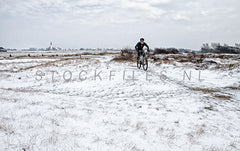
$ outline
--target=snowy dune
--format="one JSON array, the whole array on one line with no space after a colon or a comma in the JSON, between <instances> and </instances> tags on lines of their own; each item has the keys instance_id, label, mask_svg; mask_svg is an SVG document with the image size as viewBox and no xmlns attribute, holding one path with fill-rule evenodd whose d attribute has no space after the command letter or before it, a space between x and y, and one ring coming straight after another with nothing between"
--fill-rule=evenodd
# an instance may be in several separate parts
<instances>
[{"instance_id":1,"label":"snowy dune","mask_svg":"<svg viewBox=\"0 0 240 151\"><path fill-rule=\"evenodd\" d=\"M174 61L157 63L150 59L148 72L136 68L136 64L132 62L116 62L111 60L118 55L113 52L106 54L88 54L79 56L77 51L70 54L61 52L57 57L58 52L51 52L51 57L45 52L39 53L38 57L26 57L30 52L20 55L18 51L16 56L24 56L14 58L14 51L12 59L5 53L1 53L0 68L0 99L1 103L0 110L0 150L109 150L156 151L161 150L165 151L172 150L182 151L191 150L240 150L240 144L240 104L240 67L236 65L235 69L223 69L211 68L198 70L192 63L183 63ZM230 62L239 65L240 59L218 59L208 58L204 61L214 60L219 64Z\"/></svg>"}]
</instances>

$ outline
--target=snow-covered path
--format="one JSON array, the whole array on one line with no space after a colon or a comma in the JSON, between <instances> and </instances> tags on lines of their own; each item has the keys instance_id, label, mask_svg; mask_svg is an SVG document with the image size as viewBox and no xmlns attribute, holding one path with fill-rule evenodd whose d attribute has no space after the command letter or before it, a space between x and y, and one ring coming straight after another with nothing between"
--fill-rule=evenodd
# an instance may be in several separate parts
<instances>
[{"instance_id":1,"label":"snow-covered path","mask_svg":"<svg viewBox=\"0 0 240 151\"><path fill-rule=\"evenodd\" d=\"M229 73L220 73L213 71L206 71L202 72L203 83L198 80L199 72L192 69L164 64L165 65L158 66L150 62L150 67L147 73L136 68L134 63L118 62L111 61L114 55L96 55L81 59L77 58L44 60L38 59L1 60L0 64L2 69L0 79L0 150L124 150L167 150L240 150L240 130L239 89L230 89L229 85L234 87L239 81L239 73L229 76L221 76ZM183 81L183 68L188 74L190 69L196 76L192 79ZM65 80L71 77L70 81Z\"/></svg>"}]
</instances>

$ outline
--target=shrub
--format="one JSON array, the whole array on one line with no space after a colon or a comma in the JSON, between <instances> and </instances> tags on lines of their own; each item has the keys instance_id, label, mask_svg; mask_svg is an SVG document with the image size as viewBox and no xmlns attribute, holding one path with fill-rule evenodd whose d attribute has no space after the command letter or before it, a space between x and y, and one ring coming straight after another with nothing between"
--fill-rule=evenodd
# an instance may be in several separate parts
<instances>
[{"instance_id":1,"label":"shrub","mask_svg":"<svg viewBox=\"0 0 240 151\"><path fill-rule=\"evenodd\" d=\"M177 54L180 52L175 48L166 48L168 49L162 48L155 48L154 50L154 54Z\"/></svg>"},{"instance_id":2,"label":"shrub","mask_svg":"<svg viewBox=\"0 0 240 151\"><path fill-rule=\"evenodd\" d=\"M119 56L117 56L111 60L114 61L123 62L124 61L135 62L137 57L136 58L136 54L135 50L129 49L125 49L123 50L124 52L123 56L122 54Z\"/></svg>"}]
</instances>

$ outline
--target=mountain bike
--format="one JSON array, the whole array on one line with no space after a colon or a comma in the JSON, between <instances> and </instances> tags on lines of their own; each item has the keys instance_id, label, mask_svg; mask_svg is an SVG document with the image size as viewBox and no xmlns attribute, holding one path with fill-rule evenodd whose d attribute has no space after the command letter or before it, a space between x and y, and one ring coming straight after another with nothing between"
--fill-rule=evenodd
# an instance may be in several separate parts
<instances>
[{"instance_id":1,"label":"mountain bike","mask_svg":"<svg viewBox=\"0 0 240 151\"><path fill-rule=\"evenodd\" d=\"M148 62L145 51L143 50L138 50L143 52L140 53L140 55L137 60L137 66L140 70L141 66L143 66L144 71L147 71L148 67Z\"/></svg>"}]
</instances>

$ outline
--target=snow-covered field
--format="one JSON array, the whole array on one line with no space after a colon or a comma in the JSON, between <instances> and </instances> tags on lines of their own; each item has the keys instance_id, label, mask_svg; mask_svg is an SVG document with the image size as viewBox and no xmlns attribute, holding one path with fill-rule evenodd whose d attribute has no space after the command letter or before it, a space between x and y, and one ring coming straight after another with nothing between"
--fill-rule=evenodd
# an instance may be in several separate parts
<instances>
[{"instance_id":1,"label":"snow-covered field","mask_svg":"<svg viewBox=\"0 0 240 151\"><path fill-rule=\"evenodd\" d=\"M11 52L12 57L5 53L0 53L0 150L49 150L53 151L60 150L66 151L79 150L100 150L163 151L175 150L180 151L210 150L215 151L229 150L234 151L240 150L240 59L213 59L219 65L229 63L234 64L234 68L211 68L198 70L192 63L181 63L173 60L166 62L157 63L150 59L148 72L136 68L136 63L130 62L116 62L111 60L118 55L113 52L106 54L87 54L79 56L80 52L60 52L43 52L34 55L30 52ZM211 57L204 61L211 61Z\"/></svg>"}]
</instances>

